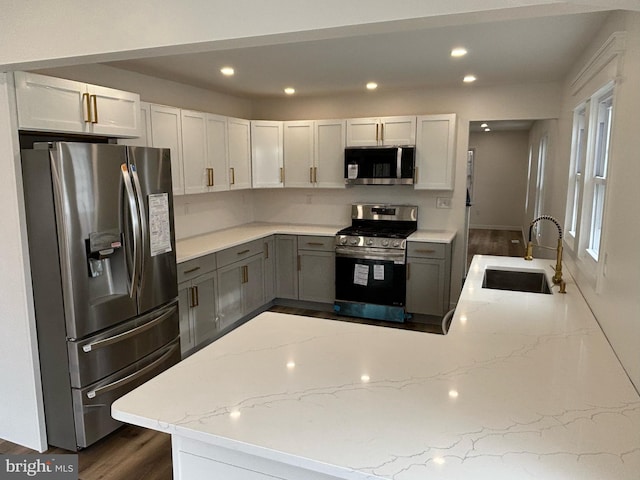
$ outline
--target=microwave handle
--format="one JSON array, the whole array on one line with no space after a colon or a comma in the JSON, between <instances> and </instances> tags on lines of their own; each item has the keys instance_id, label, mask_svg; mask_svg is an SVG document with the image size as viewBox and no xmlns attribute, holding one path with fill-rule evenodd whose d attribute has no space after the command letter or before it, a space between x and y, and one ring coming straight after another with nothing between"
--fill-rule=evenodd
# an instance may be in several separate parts
<instances>
[{"instance_id":1,"label":"microwave handle","mask_svg":"<svg viewBox=\"0 0 640 480\"><path fill-rule=\"evenodd\" d=\"M399 179L401 178L402 168L401 170L402 164L402 147L397 147L397 157L396 174L396 178Z\"/></svg>"}]
</instances>

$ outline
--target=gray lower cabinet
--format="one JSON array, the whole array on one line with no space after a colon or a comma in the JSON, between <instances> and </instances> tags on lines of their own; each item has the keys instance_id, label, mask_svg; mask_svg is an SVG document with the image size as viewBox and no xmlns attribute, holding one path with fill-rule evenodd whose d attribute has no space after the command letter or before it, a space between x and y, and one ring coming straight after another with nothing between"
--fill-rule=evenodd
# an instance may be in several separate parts
<instances>
[{"instance_id":1,"label":"gray lower cabinet","mask_svg":"<svg viewBox=\"0 0 640 480\"><path fill-rule=\"evenodd\" d=\"M449 300L451 257L451 244L437 243L409 242L407 256L407 280L406 309L409 313L441 316L449 310Z\"/></svg>"},{"instance_id":2,"label":"gray lower cabinet","mask_svg":"<svg viewBox=\"0 0 640 480\"><path fill-rule=\"evenodd\" d=\"M183 356L197 347L210 341L219 332L217 317L216 300L217 296L216 281L216 269L215 255L213 254L198 259L183 263L178 265L178 275L179 283L178 287L180 322L180 338L181 352Z\"/></svg>"},{"instance_id":3,"label":"gray lower cabinet","mask_svg":"<svg viewBox=\"0 0 640 480\"><path fill-rule=\"evenodd\" d=\"M265 303L264 289L263 258L261 253L223 267L219 267L217 272L218 288L218 317L221 330L229 327L246 315L260 307Z\"/></svg>"},{"instance_id":4,"label":"gray lower cabinet","mask_svg":"<svg viewBox=\"0 0 640 480\"><path fill-rule=\"evenodd\" d=\"M298 299L298 272L297 259L298 251L297 236L293 235L275 235L276 266L276 297L284 299Z\"/></svg>"},{"instance_id":5,"label":"gray lower cabinet","mask_svg":"<svg viewBox=\"0 0 640 480\"><path fill-rule=\"evenodd\" d=\"M273 235L264 239L263 240L263 261L264 283L264 287L265 303L271 302L276 296L276 273L275 250L274 246L275 244L275 239Z\"/></svg>"},{"instance_id":6,"label":"gray lower cabinet","mask_svg":"<svg viewBox=\"0 0 640 480\"><path fill-rule=\"evenodd\" d=\"M297 240L298 248L298 300L326 303L333 303L335 298L335 258L334 237L310 236L299 236Z\"/></svg>"}]
</instances>

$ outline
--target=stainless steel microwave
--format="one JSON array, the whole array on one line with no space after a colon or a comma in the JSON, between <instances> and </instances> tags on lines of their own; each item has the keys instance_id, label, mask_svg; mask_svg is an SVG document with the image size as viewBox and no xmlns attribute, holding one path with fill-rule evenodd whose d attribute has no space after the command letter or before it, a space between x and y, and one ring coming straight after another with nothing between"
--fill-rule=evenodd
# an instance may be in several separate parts
<instances>
[{"instance_id":1,"label":"stainless steel microwave","mask_svg":"<svg viewBox=\"0 0 640 480\"><path fill-rule=\"evenodd\" d=\"M410 185L414 183L415 151L415 146L369 146L365 147L345 147L345 157L344 176L346 185L388 185L401 184Z\"/></svg>"}]
</instances>

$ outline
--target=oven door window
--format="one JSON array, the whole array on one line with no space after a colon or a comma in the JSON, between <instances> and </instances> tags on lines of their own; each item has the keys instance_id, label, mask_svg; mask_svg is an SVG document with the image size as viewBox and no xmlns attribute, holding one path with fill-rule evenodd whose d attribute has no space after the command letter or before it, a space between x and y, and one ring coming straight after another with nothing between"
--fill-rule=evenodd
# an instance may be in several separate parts
<instances>
[{"instance_id":1,"label":"oven door window","mask_svg":"<svg viewBox=\"0 0 640 480\"><path fill-rule=\"evenodd\" d=\"M404 306L406 291L406 264L396 264L392 261L378 260L368 260L344 257L336 257L336 300L394 306Z\"/></svg>"}]
</instances>

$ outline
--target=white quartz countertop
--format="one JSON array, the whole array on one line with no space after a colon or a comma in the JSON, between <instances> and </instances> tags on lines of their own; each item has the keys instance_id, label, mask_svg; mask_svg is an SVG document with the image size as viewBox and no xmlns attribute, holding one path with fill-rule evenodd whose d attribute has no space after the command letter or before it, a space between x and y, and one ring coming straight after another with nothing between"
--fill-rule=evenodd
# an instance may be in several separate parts
<instances>
[{"instance_id":1,"label":"white quartz countertop","mask_svg":"<svg viewBox=\"0 0 640 480\"><path fill-rule=\"evenodd\" d=\"M252 223L244 225L184 239L176 241L176 250L177 264L202 256L275 234L308 235L333 236L347 225L314 225L259 223ZM455 236L455 232L440 230L419 230L408 237L412 241L444 243L450 243Z\"/></svg>"},{"instance_id":2,"label":"white quartz countertop","mask_svg":"<svg viewBox=\"0 0 640 480\"><path fill-rule=\"evenodd\" d=\"M265 312L113 403L113 417L126 422L349 479L423 480L427 478L507 480L520 479L639 479L640 466L640 399L571 278L567 278L567 294L548 295L485 289L481 287L485 266L540 269L551 272L549 259L526 262L519 258L475 256L449 332L446 336L352 323Z\"/></svg>"}]
</instances>

